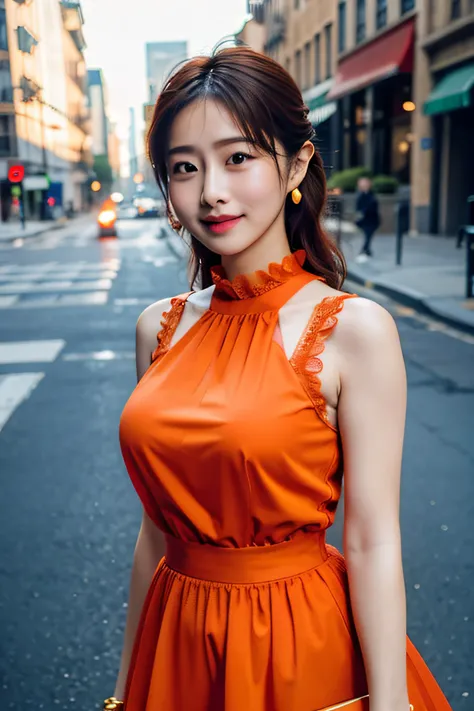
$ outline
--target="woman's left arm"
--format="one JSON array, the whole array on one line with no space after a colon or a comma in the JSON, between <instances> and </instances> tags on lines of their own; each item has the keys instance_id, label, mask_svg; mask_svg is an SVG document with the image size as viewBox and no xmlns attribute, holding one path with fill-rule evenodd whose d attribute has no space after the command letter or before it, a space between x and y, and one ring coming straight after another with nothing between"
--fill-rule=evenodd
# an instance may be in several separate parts
<instances>
[{"instance_id":1,"label":"woman's left arm","mask_svg":"<svg viewBox=\"0 0 474 711\"><path fill-rule=\"evenodd\" d=\"M338 419L343 448L345 485L344 492L344 551L347 563L351 603L367 676L371 711L409 711L406 676L406 600L402 565L399 511L400 478L406 407L406 374L397 330L391 315L375 303L364 299L356 299L346 303L337 337L340 377L340 393L338 405Z\"/></svg>"}]
</instances>

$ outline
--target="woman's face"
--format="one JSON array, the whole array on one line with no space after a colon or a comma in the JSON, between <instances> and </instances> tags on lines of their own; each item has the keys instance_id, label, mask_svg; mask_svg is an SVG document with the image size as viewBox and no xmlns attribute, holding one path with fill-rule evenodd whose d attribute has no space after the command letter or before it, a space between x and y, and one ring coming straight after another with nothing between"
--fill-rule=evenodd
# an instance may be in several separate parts
<instances>
[{"instance_id":1,"label":"woman's face","mask_svg":"<svg viewBox=\"0 0 474 711\"><path fill-rule=\"evenodd\" d=\"M280 228L284 230L284 204L287 192L287 180L281 181L274 159L248 143L232 116L221 104L213 100L195 102L181 111L175 119L171 129L169 153L170 198L174 212L181 223L192 235L212 251L223 256L229 256L241 253L270 231ZM279 158L281 172L284 177L287 171L287 159ZM277 145L278 152L283 153L282 147Z\"/></svg>"}]
</instances>

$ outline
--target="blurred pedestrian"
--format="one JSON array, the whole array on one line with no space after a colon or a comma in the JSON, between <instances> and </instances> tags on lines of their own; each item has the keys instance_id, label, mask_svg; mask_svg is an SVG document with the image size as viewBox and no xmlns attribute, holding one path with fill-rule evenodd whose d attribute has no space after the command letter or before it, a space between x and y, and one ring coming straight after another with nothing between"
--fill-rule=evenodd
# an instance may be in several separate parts
<instances>
[{"instance_id":1,"label":"blurred pedestrian","mask_svg":"<svg viewBox=\"0 0 474 711\"><path fill-rule=\"evenodd\" d=\"M170 78L160 94L148 138L149 154L175 232L191 235L193 280L201 289L152 304L139 317L136 334L138 384L125 407L120 421L120 439L125 465L145 509L134 555L124 646L115 691L103 708L141 711L315 711L336 705L355 711L371 711L408 711L410 701L417 711L449 711L449 705L419 654L407 639L398 506L406 392L405 374L398 336L391 316L379 305L340 291L345 276L342 256L321 227L326 189L323 162L314 147L314 131L298 86L278 62L240 46L188 61ZM325 542L325 531L333 522L341 491L343 461L345 477L345 557ZM162 532L166 542L166 557L160 561Z\"/></svg>"},{"instance_id":2,"label":"blurred pedestrian","mask_svg":"<svg viewBox=\"0 0 474 711\"><path fill-rule=\"evenodd\" d=\"M367 177L363 177L358 180L358 191L356 199L356 218L355 223L361 230L364 236L364 240L361 251L355 261L363 262L373 256L372 251L372 240L375 232L380 225L379 203L377 198L372 189L372 185L371 180Z\"/></svg>"}]
</instances>

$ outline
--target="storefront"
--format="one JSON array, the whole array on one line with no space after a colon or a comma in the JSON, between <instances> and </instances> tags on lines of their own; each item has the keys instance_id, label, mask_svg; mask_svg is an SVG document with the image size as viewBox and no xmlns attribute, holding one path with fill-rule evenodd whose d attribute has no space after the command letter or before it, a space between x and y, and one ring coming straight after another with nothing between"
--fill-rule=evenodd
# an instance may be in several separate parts
<instances>
[{"instance_id":1,"label":"storefront","mask_svg":"<svg viewBox=\"0 0 474 711\"><path fill-rule=\"evenodd\" d=\"M423 108L424 114L432 118L433 152L433 165L431 189L431 231L455 236L460 225L465 223L467 207L467 196L474 194L474 60L448 68L434 75L434 86Z\"/></svg>"},{"instance_id":2,"label":"storefront","mask_svg":"<svg viewBox=\"0 0 474 711\"><path fill-rule=\"evenodd\" d=\"M340 61L334 84L326 99L339 102L339 144L342 150L341 167L367 166L375 174L384 174L396 176L401 183L410 183L410 153L412 140L411 113L415 107L412 98L412 84L414 33L414 18L399 24L346 56Z\"/></svg>"}]
</instances>

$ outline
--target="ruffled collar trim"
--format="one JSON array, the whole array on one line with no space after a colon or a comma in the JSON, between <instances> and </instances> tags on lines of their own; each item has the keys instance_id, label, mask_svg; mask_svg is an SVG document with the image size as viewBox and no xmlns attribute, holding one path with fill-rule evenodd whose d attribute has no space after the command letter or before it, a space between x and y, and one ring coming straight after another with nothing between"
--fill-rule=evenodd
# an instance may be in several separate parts
<instances>
[{"instance_id":1,"label":"ruffled collar trim","mask_svg":"<svg viewBox=\"0 0 474 711\"><path fill-rule=\"evenodd\" d=\"M284 257L282 263L270 263L266 271L258 270L250 274L238 275L232 280L228 279L224 268L220 265L211 268L211 274L215 289L215 293L219 298L239 300L252 298L262 295L288 281L294 276L304 271L302 267L306 258L305 250L299 250Z\"/></svg>"}]
</instances>

